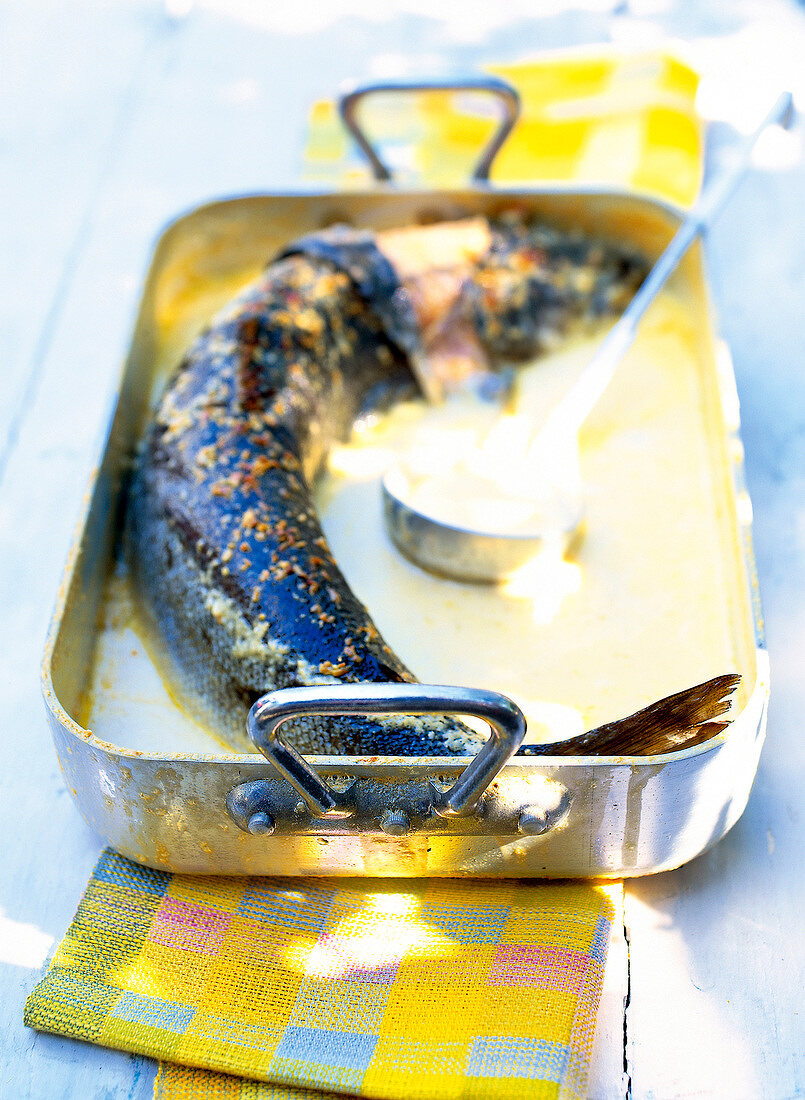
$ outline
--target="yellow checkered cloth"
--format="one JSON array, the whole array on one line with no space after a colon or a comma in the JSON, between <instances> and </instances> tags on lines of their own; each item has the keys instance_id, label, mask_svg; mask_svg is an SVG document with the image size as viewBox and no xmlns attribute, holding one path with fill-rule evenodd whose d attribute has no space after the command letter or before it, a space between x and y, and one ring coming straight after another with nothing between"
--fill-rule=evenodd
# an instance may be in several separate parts
<instances>
[{"instance_id":1,"label":"yellow checkered cloth","mask_svg":"<svg viewBox=\"0 0 805 1100\"><path fill-rule=\"evenodd\" d=\"M702 127L694 105L699 76L667 51L639 52L597 48L550 53L535 61L489 66L487 71L512 83L521 94L521 118L493 164L491 181L511 185L541 182L600 186L626 190L687 206L693 202L700 186L702 163ZM410 95L383 92L367 98L360 107L361 123L401 182L419 179L434 187L465 184L481 150L496 128L497 107L486 94L429 92ZM314 104L303 170L307 181L328 187L361 188L371 179L368 166L341 123L333 100Z\"/></svg>"},{"instance_id":2,"label":"yellow checkered cloth","mask_svg":"<svg viewBox=\"0 0 805 1100\"><path fill-rule=\"evenodd\" d=\"M620 886L467 881L235 879L185 877L150 871L107 851L101 859L64 941L26 1007L26 1022L33 1027L163 1059L155 1089L156 1100L324 1100L337 1095L432 1100L459 1098L574 1098L584 1096L611 920L621 905ZM521 120L493 166L492 180L531 183L541 180L629 189L687 206L699 188L702 157L701 129L693 107L697 78L682 62L663 53L633 54L602 50L559 54L534 62L490 68L517 86L524 102ZM428 95L366 102L365 125L403 178L413 173L436 187L462 183L495 125L490 103L475 95ZM305 161L305 177L328 187L365 186L368 172L339 123L331 101L313 107Z\"/></svg>"},{"instance_id":3,"label":"yellow checkered cloth","mask_svg":"<svg viewBox=\"0 0 805 1100\"><path fill-rule=\"evenodd\" d=\"M504 881L293 879L188 877L150 870L107 850L97 866L73 922L46 975L28 999L25 1020L30 1026L181 1064L162 1067L155 1095L163 1100L191 1097L301 1098L305 1089L389 1100L458 1100L462 1098L576 1098L584 1095L608 941L619 888L580 883L534 884Z\"/></svg>"}]
</instances>

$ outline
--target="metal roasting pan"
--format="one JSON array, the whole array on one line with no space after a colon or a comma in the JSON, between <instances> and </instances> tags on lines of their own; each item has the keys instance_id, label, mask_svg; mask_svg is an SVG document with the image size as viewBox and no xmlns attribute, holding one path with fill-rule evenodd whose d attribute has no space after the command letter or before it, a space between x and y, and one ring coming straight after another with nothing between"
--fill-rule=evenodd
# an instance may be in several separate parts
<instances>
[{"instance_id":1,"label":"metal roasting pan","mask_svg":"<svg viewBox=\"0 0 805 1100\"><path fill-rule=\"evenodd\" d=\"M233 280L250 278L288 240L337 220L376 229L465 213L493 213L516 204L551 222L634 245L651 258L657 257L679 224L679 212L654 200L606 190L541 188L502 190L481 183L449 192L395 190L386 184L362 193L256 195L219 201L194 209L168 226L154 250L106 439L60 588L43 658L42 683L47 715L65 780L86 821L115 849L138 862L171 871L218 874L525 877L619 877L647 874L680 866L718 841L741 816L749 795L763 741L768 693L768 666L751 544L751 509L743 478L737 396L730 362L715 339L701 247L693 248L675 278L694 321L717 407L711 416L732 475L723 495L740 578L730 615L746 638L742 695L727 731L691 750L655 757L514 758L499 771L473 812L459 816L439 812L439 792L463 772L470 760L453 758L309 757L307 762L329 785L338 803L331 812L315 814L265 756L224 751L206 754L145 752L101 740L81 724L108 579L120 530L126 473L159 387L175 360L164 349L185 346L200 328L198 300L209 301L208 317L227 297ZM268 805L272 814L253 816Z\"/></svg>"}]
</instances>

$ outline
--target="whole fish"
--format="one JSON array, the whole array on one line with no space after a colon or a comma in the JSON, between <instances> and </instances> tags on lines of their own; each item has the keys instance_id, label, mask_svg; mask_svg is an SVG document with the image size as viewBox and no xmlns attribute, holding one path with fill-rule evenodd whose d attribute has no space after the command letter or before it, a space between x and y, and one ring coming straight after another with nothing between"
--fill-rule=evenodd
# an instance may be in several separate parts
<instances>
[{"instance_id":1,"label":"whole fish","mask_svg":"<svg viewBox=\"0 0 805 1100\"><path fill-rule=\"evenodd\" d=\"M414 677L381 637L367 610L350 590L329 548L312 502L311 488L333 442L346 438L358 415L424 389L437 396L475 371L534 357L551 338L575 321L622 310L646 271L640 258L581 236L570 236L510 214L493 223L480 218L373 234L338 226L303 238L289 246L198 336L163 395L136 462L130 490L126 539L129 561L142 604L170 654L175 686L185 707L239 751L253 749L245 734L248 709L259 696L272 688L347 681L414 681ZM464 755L476 752L482 739L456 719L438 718L306 718L283 726L284 735L302 752L322 754Z\"/></svg>"}]
</instances>

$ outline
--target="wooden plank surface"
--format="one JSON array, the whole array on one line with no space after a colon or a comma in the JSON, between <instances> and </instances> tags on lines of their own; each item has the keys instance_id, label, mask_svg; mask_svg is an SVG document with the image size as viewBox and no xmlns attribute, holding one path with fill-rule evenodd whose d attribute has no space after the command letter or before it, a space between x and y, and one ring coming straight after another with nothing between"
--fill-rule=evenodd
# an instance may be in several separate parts
<instances>
[{"instance_id":1,"label":"wooden plank surface","mask_svg":"<svg viewBox=\"0 0 805 1100\"><path fill-rule=\"evenodd\" d=\"M307 105L349 77L361 77L416 57L433 71L519 56L545 46L602 39L611 28L606 11L562 12L532 23L493 17L480 38L447 30L439 21L403 11L384 23L356 17L328 21L321 9L300 5L298 34L276 18L226 14L221 3L200 4L178 19L157 2L72 3L32 0L0 7L3 50L0 180L6 201L0 224L0 249L7 261L0 311L5 353L0 385L0 704L7 721L0 745L0 805L7 847L0 872L0 1097L150 1097L154 1063L83 1044L35 1034L21 1026L22 1003L68 923L99 850L98 839L83 825L63 785L42 712L36 677L43 636L80 503L97 451L150 244L163 223L181 209L215 195L294 185ZM805 1089L801 920L803 896L803 834L799 793L805 769L800 735L805 611L802 591L805 500L805 374L801 352L805 241L802 161L790 171L754 176L711 242L714 282L738 372L762 586L775 677L768 743L747 814L726 841L686 868L627 887L626 928L614 930L589 1093L596 1100L695 1096L787 1100ZM692 28L736 30L714 1L687 5ZM668 7L667 26L680 17L678 3ZM790 17L795 5L770 5Z\"/></svg>"}]
</instances>

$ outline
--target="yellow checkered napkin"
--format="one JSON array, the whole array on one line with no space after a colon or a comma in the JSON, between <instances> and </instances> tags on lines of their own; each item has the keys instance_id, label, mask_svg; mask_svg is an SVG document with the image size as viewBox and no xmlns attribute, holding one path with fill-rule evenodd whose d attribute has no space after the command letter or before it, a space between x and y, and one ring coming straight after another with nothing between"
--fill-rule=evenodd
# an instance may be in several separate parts
<instances>
[{"instance_id":1,"label":"yellow checkered napkin","mask_svg":"<svg viewBox=\"0 0 805 1100\"><path fill-rule=\"evenodd\" d=\"M162 1068L156 1091L158 1098L221 1097L300 1100L307 1090L390 1099L583 1097L614 908L611 888L582 883L532 884L505 881L288 879L188 877L149 870L107 850L97 866L73 922L46 975L27 1001L25 1019L29 1026L179 1063Z\"/></svg>"}]
</instances>

